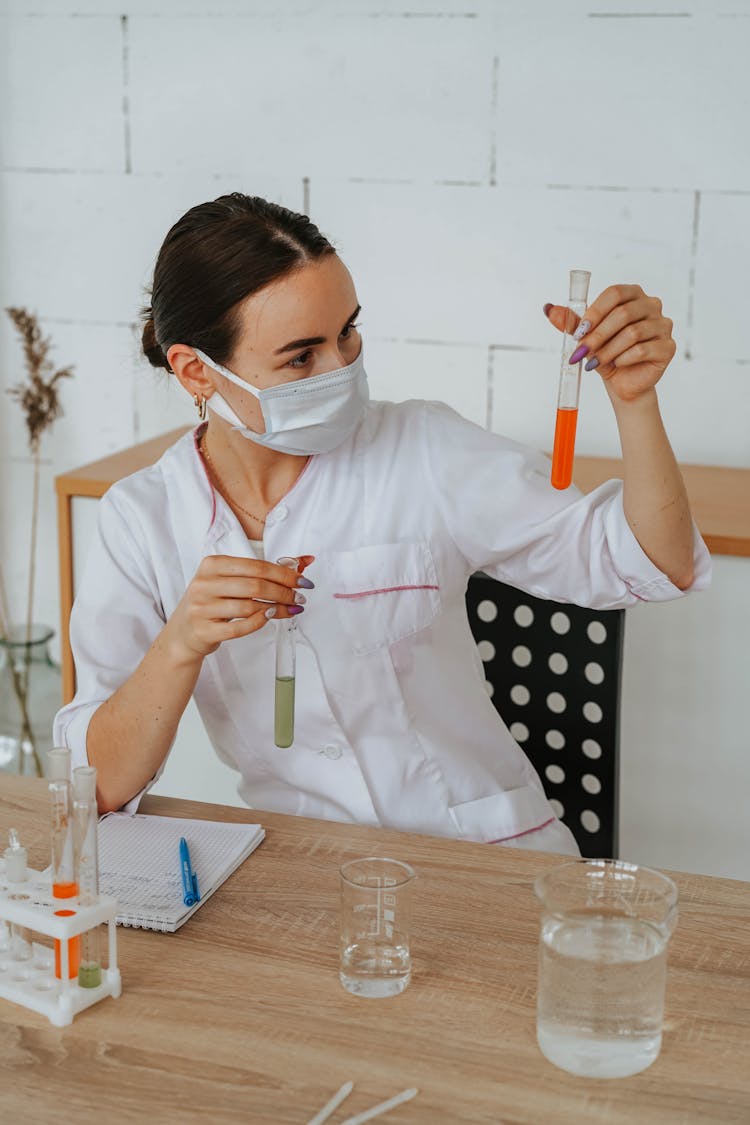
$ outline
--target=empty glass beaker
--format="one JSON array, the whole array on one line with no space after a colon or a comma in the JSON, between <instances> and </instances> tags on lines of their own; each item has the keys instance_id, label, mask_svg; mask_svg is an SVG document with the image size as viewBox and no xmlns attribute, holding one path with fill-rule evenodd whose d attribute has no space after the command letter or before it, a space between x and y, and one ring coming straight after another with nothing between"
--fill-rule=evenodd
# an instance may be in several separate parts
<instances>
[{"instance_id":1,"label":"empty glass beaker","mask_svg":"<svg viewBox=\"0 0 750 1125\"><path fill-rule=\"evenodd\" d=\"M350 861L340 868L341 898L340 977L343 987L355 995L373 998L392 996L404 991L410 981L411 967L409 938L412 888L416 873L408 864L387 858L369 857Z\"/></svg>"}]
</instances>

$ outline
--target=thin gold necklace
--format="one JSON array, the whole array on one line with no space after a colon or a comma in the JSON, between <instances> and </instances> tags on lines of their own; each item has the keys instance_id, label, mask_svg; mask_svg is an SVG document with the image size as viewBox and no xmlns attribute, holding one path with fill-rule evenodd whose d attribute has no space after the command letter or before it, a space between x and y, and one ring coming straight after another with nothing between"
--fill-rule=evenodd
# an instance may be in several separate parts
<instances>
[{"instance_id":1,"label":"thin gold necklace","mask_svg":"<svg viewBox=\"0 0 750 1125\"><path fill-rule=\"evenodd\" d=\"M215 480L228 502L250 517L261 526L265 526L266 519L259 517L232 499L226 487L218 473L212 460L205 444L205 435L202 435L199 444L199 450L211 472ZM271 508L266 511L266 517L271 509Z\"/></svg>"}]
</instances>

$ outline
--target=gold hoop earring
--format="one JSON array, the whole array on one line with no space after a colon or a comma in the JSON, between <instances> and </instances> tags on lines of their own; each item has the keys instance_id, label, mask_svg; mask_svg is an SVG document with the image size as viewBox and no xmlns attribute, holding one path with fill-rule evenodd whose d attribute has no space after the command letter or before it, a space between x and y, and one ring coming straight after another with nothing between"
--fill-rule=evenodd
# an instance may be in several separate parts
<instances>
[{"instance_id":1,"label":"gold hoop earring","mask_svg":"<svg viewBox=\"0 0 750 1125\"><path fill-rule=\"evenodd\" d=\"M203 421L205 418L207 409L206 402L206 398L202 395L195 394L194 398L194 402L198 412L199 420Z\"/></svg>"}]
</instances>

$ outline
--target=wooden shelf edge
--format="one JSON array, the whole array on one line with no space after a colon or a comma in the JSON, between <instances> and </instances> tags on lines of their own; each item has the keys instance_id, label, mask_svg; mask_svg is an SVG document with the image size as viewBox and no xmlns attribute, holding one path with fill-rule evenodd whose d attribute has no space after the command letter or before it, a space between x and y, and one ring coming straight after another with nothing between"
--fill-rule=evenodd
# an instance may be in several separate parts
<instances>
[{"instance_id":1,"label":"wooden shelf edge","mask_svg":"<svg viewBox=\"0 0 750 1125\"><path fill-rule=\"evenodd\" d=\"M750 539L739 539L735 537L709 534L701 532L702 537L711 555L722 555L736 557L750 557Z\"/></svg>"},{"instance_id":2,"label":"wooden shelf edge","mask_svg":"<svg viewBox=\"0 0 750 1125\"><path fill-rule=\"evenodd\" d=\"M58 495L102 496L114 482L156 462L168 448L193 428L184 426L116 452L106 457L60 474L55 479L55 485Z\"/></svg>"},{"instance_id":3,"label":"wooden shelf edge","mask_svg":"<svg viewBox=\"0 0 750 1125\"><path fill-rule=\"evenodd\" d=\"M750 558L750 469L744 469L687 463L681 465L695 521L711 553ZM114 482L156 462L166 450L194 427L181 427L91 463L57 476L55 482L58 498L73 496L101 497ZM622 461L614 458L579 456L575 461L574 482L586 494L609 479L622 478Z\"/></svg>"}]
</instances>

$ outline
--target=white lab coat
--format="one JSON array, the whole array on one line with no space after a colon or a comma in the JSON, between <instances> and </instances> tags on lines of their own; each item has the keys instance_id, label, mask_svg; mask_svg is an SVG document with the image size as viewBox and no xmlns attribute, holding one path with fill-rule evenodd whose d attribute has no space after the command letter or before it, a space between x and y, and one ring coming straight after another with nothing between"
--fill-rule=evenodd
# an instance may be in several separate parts
<instances>
[{"instance_id":1,"label":"white lab coat","mask_svg":"<svg viewBox=\"0 0 750 1125\"><path fill-rule=\"evenodd\" d=\"M263 545L266 559L312 553L317 558L307 572L316 585L298 622L296 727L293 747L276 749L273 732L275 622L248 637L225 642L204 663L193 695L217 756L239 771L238 793L251 807L479 841L512 841L525 846L576 852L572 836L554 816L537 774L500 719L485 689L482 667L468 623L464 598L468 576L479 569L539 596L605 609L681 597L681 592L646 557L626 524L619 481L609 481L587 496L551 488L546 457L468 422L442 403L371 403L356 433L333 452L313 457L291 490L267 517ZM157 463L115 484L100 502L98 530L72 614L71 639L78 675L77 697L55 718L55 743L70 746L75 764L86 764L86 730L94 710L130 676L182 596L204 555L250 555L247 537L228 506L213 491L195 446L197 430L178 441ZM708 586L711 558L695 531L695 590Z\"/></svg>"}]
</instances>

